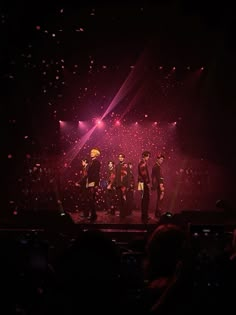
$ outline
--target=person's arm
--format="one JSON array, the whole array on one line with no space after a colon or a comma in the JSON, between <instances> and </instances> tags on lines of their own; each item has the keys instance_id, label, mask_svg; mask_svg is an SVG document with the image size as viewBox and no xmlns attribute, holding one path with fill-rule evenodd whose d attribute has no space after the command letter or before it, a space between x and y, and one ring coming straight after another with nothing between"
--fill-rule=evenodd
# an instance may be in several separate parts
<instances>
[{"instance_id":1,"label":"person's arm","mask_svg":"<svg viewBox=\"0 0 236 315\"><path fill-rule=\"evenodd\" d=\"M160 199L161 201L164 197L164 193L165 189L164 187L164 183L162 183L164 182L160 183L159 187L160 185Z\"/></svg>"},{"instance_id":2,"label":"person's arm","mask_svg":"<svg viewBox=\"0 0 236 315\"><path fill-rule=\"evenodd\" d=\"M152 190L156 190L157 188L157 179L156 168L154 167L153 166L151 175L152 187L151 186Z\"/></svg>"},{"instance_id":3,"label":"person's arm","mask_svg":"<svg viewBox=\"0 0 236 315\"><path fill-rule=\"evenodd\" d=\"M145 162L142 162L140 165L140 172L141 178L144 183L149 184L149 179L147 171L147 166Z\"/></svg>"}]
</instances>

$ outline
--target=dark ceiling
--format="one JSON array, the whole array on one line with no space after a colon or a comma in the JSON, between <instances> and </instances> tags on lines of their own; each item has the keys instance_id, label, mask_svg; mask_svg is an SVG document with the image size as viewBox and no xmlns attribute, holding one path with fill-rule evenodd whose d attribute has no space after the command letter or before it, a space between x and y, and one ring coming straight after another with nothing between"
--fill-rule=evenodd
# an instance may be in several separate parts
<instances>
[{"instance_id":1,"label":"dark ceiling","mask_svg":"<svg viewBox=\"0 0 236 315\"><path fill-rule=\"evenodd\" d=\"M27 132L35 138L43 128L53 134L53 129L59 119L78 119L82 117L87 119L94 114L101 115L128 76L134 65L140 68L132 80L133 88L120 103L120 112L135 92L135 87L143 87L143 100L137 101L128 118L140 119L146 112L151 119L161 118L165 120L176 120L180 118L182 123L179 128L179 134L185 150L194 152L197 156L200 151L208 150L210 158L219 157L225 162L225 155L230 165L234 165L235 151L234 146L235 122L235 73L236 69L234 40L235 36L234 23L234 12L231 5L226 1L220 4L199 1L136 1L134 5L119 1L77 1L76 5L69 1L20 1L2 1L0 6L1 24L1 46L0 51L2 91L1 96L2 108L7 112L6 121L8 126L7 150L11 150L12 146L19 147L19 138ZM179 82L186 82L187 66L194 73L204 65L205 71L193 90L186 88L177 93ZM173 82L165 77L175 65L178 78ZM163 85L167 91L166 99L157 90ZM159 71L159 66L164 66L163 75Z\"/></svg>"}]
</instances>

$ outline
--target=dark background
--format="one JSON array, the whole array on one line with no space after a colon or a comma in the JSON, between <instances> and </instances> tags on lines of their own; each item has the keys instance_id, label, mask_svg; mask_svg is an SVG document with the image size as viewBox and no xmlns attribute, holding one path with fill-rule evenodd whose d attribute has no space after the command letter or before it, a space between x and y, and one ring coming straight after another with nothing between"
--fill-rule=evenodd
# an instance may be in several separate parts
<instances>
[{"instance_id":1,"label":"dark background","mask_svg":"<svg viewBox=\"0 0 236 315\"><path fill-rule=\"evenodd\" d=\"M133 75L129 82L131 86L129 91L123 94L114 111L115 117L121 117L129 103L141 88L142 94L136 100L125 116L127 122L142 121L146 115L146 120L168 122L177 121L178 145L182 153L195 159L202 158L226 168L234 180L235 166L235 72L236 68L235 53L235 21L233 7L227 0L220 4L205 1L138 1L129 4L121 1L77 1L75 5L68 1L2 1L0 7L0 32L1 92L0 97L4 129L3 135L2 166L8 178L12 178L22 171L24 161L28 156L47 155L60 155L63 150L61 146L59 132L59 120L68 121L89 120L97 116L101 116L133 69ZM175 75L169 75L175 66Z\"/></svg>"}]
</instances>

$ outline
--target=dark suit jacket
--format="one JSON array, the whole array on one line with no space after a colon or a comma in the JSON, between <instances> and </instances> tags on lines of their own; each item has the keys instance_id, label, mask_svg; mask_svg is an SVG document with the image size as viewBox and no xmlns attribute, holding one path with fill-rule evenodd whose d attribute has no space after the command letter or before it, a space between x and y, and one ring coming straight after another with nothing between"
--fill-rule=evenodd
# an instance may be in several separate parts
<instances>
[{"instance_id":1,"label":"dark suit jacket","mask_svg":"<svg viewBox=\"0 0 236 315\"><path fill-rule=\"evenodd\" d=\"M95 186L98 186L100 181L100 171L101 163L97 159L93 159L89 165L88 170L88 183L95 182Z\"/></svg>"},{"instance_id":2,"label":"dark suit jacket","mask_svg":"<svg viewBox=\"0 0 236 315\"><path fill-rule=\"evenodd\" d=\"M152 185L153 189L158 189L160 188L160 184L163 184L164 183L164 179L162 175L160 165L158 165L157 163L153 166L152 171L152 176L151 174L152 180Z\"/></svg>"}]
</instances>

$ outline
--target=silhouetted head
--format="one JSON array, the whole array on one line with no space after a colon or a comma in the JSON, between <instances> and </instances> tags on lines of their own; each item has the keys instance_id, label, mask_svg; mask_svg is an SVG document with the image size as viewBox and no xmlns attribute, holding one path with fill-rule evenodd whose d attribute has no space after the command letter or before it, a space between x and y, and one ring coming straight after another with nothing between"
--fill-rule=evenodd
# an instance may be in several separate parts
<instances>
[{"instance_id":1,"label":"silhouetted head","mask_svg":"<svg viewBox=\"0 0 236 315\"><path fill-rule=\"evenodd\" d=\"M160 277L171 276L176 270L178 263L181 262L184 257L187 246L187 237L184 231L178 226L174 224L160 224L154 231L149 238L147 243L146 250L147 256L145 266L147 275L149 279L154 279Z\"/></svg>"},{"instance_id":2,"label":"silhouetted head","mask_svg":"<svg viewBox=\"0 0 236 315\"><path fill-rule=\"evenodd\" d=\"M142 154L142 158L150 157L151 155L152 154L148 151L144 151Z\"/></svg>"}]
</instances>

